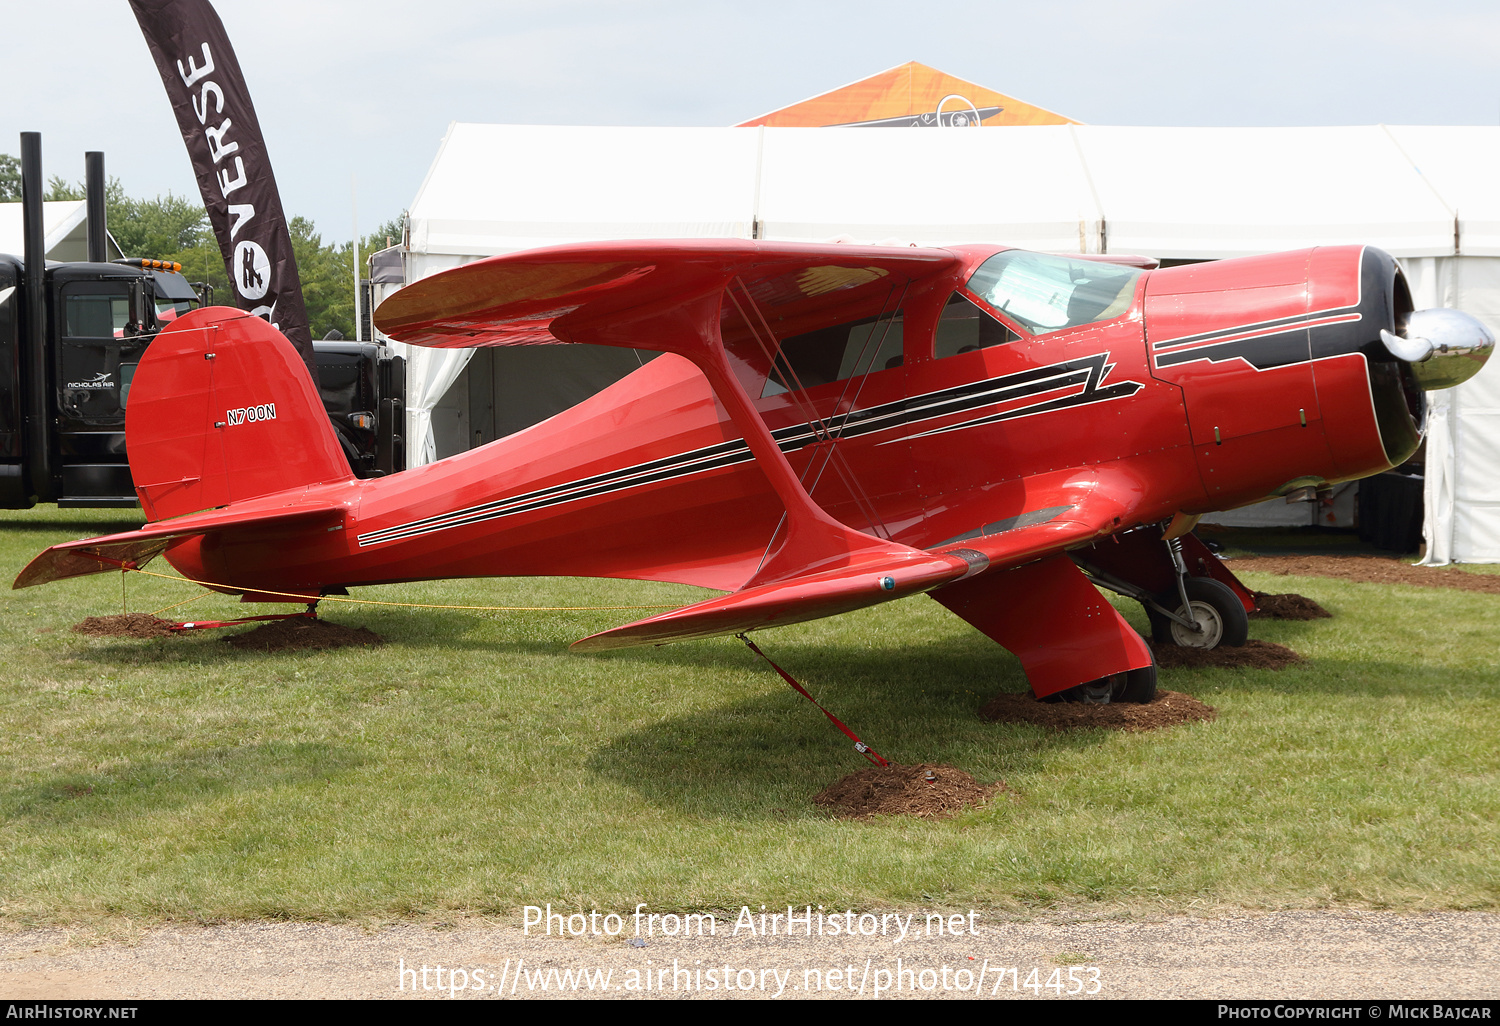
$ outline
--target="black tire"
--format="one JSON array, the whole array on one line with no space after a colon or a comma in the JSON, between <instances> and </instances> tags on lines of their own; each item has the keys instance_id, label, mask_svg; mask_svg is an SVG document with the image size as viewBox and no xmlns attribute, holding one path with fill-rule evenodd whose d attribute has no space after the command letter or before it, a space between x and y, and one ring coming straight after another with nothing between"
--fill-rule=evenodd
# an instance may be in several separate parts
<instances>
[{"instance_id":1,"label":"black tire","mask_svg":"<svg viewBox=\"0 0 1500 1026\"><path fill-rule=\"evenodd\" d=\"M1111 677L1101 678L1097 680L1083 683L1039 699L1041 702L1056 703L1107 704L1114 700L1114 693L1123 686L1116 682L1115 678L1123 678L1124 674L1118 674Z\"/></svg>"},{"instance_id":2,"label":"black tire","mask_svg":"<svg viewBox=\"0 0 1500 1026\"><path fill-rule=\"evenodd\" d=\"M1157 687L1157 666L1153 655L1151 664L1147 667L1120 673L1076 686L1047 696L1039 701L1052 703L1063 702L1073 702L1095 704L1106 704L1119 702L1148 703L1155 698Z\"/></svg>"},{"instance_id":3,"label":"black tire","mask_svg":"<svg viewBox=\"0 0 1500 1026\"><path fill-rule=\"evenodd\" d=\"M1244 645L1248 637L1248 616L1238 596L1226 585L1207 577L1193 577L1186 580L1185 588L1189 600L1210 618L1211 644L1191 645L1191 635L1182 627L1148 607L1146 611L1151 625L1153 641L1159 644L1173 644L1182 647L1212 648L1222 646L1239 647ZM1185 615L1178 592L1174 589L1156 598L1158 603L1180 615Z\"/></svg>"},{"instance_id":4,"label":"black tire","mask_svg":"<svg viewBox=\"0 0 1500 1026\"><path fill-rule=\"evenodd\" d=\"M1145 704L1154 700L1157 690L1157 665L1153 654L1151 665L1147 667L1130 671L1123 675L1125 679L1124 684L1112 697L1112 701Z\"/></svg>"}]
</instances>

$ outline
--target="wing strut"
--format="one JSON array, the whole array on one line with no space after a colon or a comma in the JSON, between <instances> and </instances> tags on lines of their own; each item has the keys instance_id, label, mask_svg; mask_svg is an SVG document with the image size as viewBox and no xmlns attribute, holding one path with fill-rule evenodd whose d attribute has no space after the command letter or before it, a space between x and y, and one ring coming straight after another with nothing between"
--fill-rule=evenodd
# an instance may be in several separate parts
<instances>
[{"instance_id":1,"label":"wing strut","mask_svg":"<svg viewBox=\"0 0 1500 1026\"><path fill-rule=\"evenodd\" d=\"M770 373L776 375L796 403L820 444L824 444L826 452L822 465L814 475L812 459L802 475L802 483L808 494L812 493L830 461L850 491L871 529L877 536L889 539L890 533L874 505L835 444L843 432L818 416L814 407L806 398L806 390L790 361L779 359L781 352L780 344L742 278L737 275L723 293L735 307L768 362ZM768 544L768 553L774 545L786 518L782 519ZM735 285L744 293L745 305L735 296ZM834 406L835 410L841 408L844 394ZM746 306L755 314L754 319L747 313Z\"/></svg>"},{"instance_id":2,"label":"wing strut","mask_svg":"<svg viewBox=\"0 0 1500 1026\"><path fill-rule=\"evenodd\" d=\"M854 374L846 381L834 408L848 410L851 414L857 407L859 397L879 355L896 313L900 312L909 285L908 281L903 283L893 309L889 315L884 304L863 344L854 365L857 372L873 341L874 347L862 372ZM809 493L813 492L830 462L837 456L836 468L864 507L871 526L881 537L889 539L891 533L840 451L833 444L841 439L848 422L848 415L835 427L826 456L808 488ZM844 402L852 386L855 391L846 408ZM876 339L876 326L880 326L880 338Z\"/></svg>"},{"instance_id":3,"label":"wing strut","mask_svg":"<svg viewBox=\"0 0 1500 1026\"><path fill-rule=\"evenodd\" d=\"M718 331L720 286L711 292L644 311L655 346L687 356L699 367L755 457L759 467L786 510L784 538L739 591L597 634L576 642L574 648L595 650L732 634L819 618L924 591L971 573L971 566L958 556L926 552L849 528L831 517L813 501L733 372ZM641 326L614 321L612 329L635 337Z\"/></svg>"},{"instance_id":4,"label":"wing strut","mask_svg":"<svg viewBox=\"0 0 1500 1026\"><path fill-rule=\"evenodd\" d=\"M893 570L910 561L925 563L932 558L929 554L846 527L831 517L814 502L757 411L731 367L718 331L721 286L686 302L674 301L669 308L651 311L652 325L671 349L689 357L702 370L788 513L786 538L743 589L847 566L878 554L892 562ZM952 559L957 576L968 571L962 560Z\"/></svg>"}]
</instances>

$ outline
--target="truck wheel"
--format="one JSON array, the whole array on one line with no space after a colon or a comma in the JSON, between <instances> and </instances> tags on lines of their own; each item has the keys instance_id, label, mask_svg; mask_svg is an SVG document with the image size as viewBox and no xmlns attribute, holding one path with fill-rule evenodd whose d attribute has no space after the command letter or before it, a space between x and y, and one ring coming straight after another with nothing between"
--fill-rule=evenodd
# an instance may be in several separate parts
<instances>
[{"instance_id":1,"label":"truck wheel","mask_svg":"<svg viewBox=\"0 0 1500 1026\"><path fill-rule=\"evenodd\" d=\"M1207 577L1191 577L1186 582L1185 589L1193 610L1193 616L1205 629L1202 634L1195 633L1147 607L1147 613L1152 629L1152 639L1159 644L1173 644L1180 647L1210 649L1224 645L1235 647L1244 646L1248 636L1248 617L1238 596L1226 585ZM1159 604L1186 618L1180 598L1175 589L1156 598Z\"/></svg>"}]
</instances>

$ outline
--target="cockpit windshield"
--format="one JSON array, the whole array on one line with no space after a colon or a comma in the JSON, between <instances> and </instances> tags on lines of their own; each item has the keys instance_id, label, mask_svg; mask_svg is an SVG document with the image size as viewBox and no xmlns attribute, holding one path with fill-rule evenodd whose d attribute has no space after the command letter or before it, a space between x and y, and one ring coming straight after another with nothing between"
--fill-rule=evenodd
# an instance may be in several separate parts
<instances>
[{"instance_id":1,"label":"cockpit windshield","mask_svg":"<svg viewBox=\"0 0 1500 1026\"><path fill-rule=\"evenodd\" d=\"M968 290L1036 336L1120 316L1129 308L1141 270L1113 264L1010 249L991 257L976 270L967 283Z\"/></svg>"}]
</instances>

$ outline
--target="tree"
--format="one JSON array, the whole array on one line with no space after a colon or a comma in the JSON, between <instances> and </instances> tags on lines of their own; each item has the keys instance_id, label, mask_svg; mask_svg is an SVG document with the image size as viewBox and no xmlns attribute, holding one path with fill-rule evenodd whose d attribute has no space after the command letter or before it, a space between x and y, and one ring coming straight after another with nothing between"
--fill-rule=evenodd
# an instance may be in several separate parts
<instances>
[{"instance_id":1,"label":"tree","mask_svg":"<svg viewBox=\"0 0 1500 1026\"><path fill-rule=\"evenodd\" d=\"M112 178L106 192L106 216L110 231L126 256L174 261L183 265L183 274L192 282L207 282L215 288L215 303L233 303L222 257L203 206L197 201L170 193L150 199L134 199L126 196L118 180Z\"/></svg>"},{"instance_id":2,"label":"tree","mask_svg":"<svg viewBox=\"0 0 1500 1026\"><path fill-rule=\"evenodd\" d=\"M361 246L361 256L403 243L405 227L408 215L408 211L403 211L400 216L381 224L364 239Z\"/></svg>"},{"instance_id":3,"label":"tree","mask_svg":"<svg viewBox=\"0 0 1500 1026\"><path fill-rule=\"evenodd\" d=\"M43 197L45 202L68 201L80 201L86 198L86 191L82 182L75 185L69 183L59 175L53 175L48 180L48 186Z\"/></svg>"},{"instance_id":4,"label":"tree","mask_svg":"<svg viewBox=\"0 0 1500 1026\"><path fill-rule=\"evenodd\" d=\"M107 218L111 232L127 255L166 259L168 254L194 249L213 240L213 235L202 203L169 193L146 201L125 197L117 179L112 179L106 194Z\"/></svg>"},{"instance_id":5,"label":"tree","mask_svg":"<svg viewBox=\"0 0 1500 1026\"><path fill-rule=\"evenodd\" d=\"M8 154L0 154L0 202L9 202L21 200L22 180L20 164L19 159Z\"/></svg>"},{"instance_id":6,"label":"tree","mask_svg":"<svg viewBox=\"0 0 1500 1026\"><path fill-rule=\"evenodd\" d=\"M338 248L324 243L310 220L295 216L288 224L311 332L313 339L322 339L331 331L337 331L346 338L354 337L354 308L352 272L348 253L340 253Z\"/></svg>"},{"instance_id":7,"label":"tree","mask_svg":"<svg viewBox=\"0 0 1500 1026\"><path fill-rule=\"evenodd\" d=\"M110 232L126 256L178 262L189 281L209 283L214 289L214 303L233 306L236 298L226 275L223 258L203 205L196 199L168 194L149 199L128 197L120 180L111 176L106 189L106 217ZM335 330L347 338L354 338L354 288L352 243L325 243L310 220L295 216L288 224L313 339L320 339ZM361 241L361 277L368 277L368 255L387 246L387 238L400 243L407 215L404 211L398 218L385 222ZM20 200L21 186L19 160L0 153L0 201ZM84 183L71 184L55 175L49 181L44 200L83 200Z\"/></svg>"},{"instance_id":8,"label":"tree","mask_svg":"<svg viewBox=\"0 0 1500 1026\"><path fill-rule=\"evenodd\" d=\"M352 241L340 244L324 243L312 222L300 217L292 219L290 227L312 338L321 339L334 329L347 339L355 339L353 251ZM360 278L369 277L368 257L374 252L386 248L387 236L399 244L406 213L382 224L376 230L362 239L360 245Z\"/></svg>"},{"instance_id":9,"label":"tree","mask_svg":"<svg viewBox=\"0 0 1500 1026\"><path fill-rule=\"evenodd\" d=\"M0 153L0 202L19 202L22 198L22 173L19 159L9 154ZM54 174L48 180L43 197L44 202L84 200L86 194L84 183L72 184L60 176Z\"/></svg>"}]
</instances>

